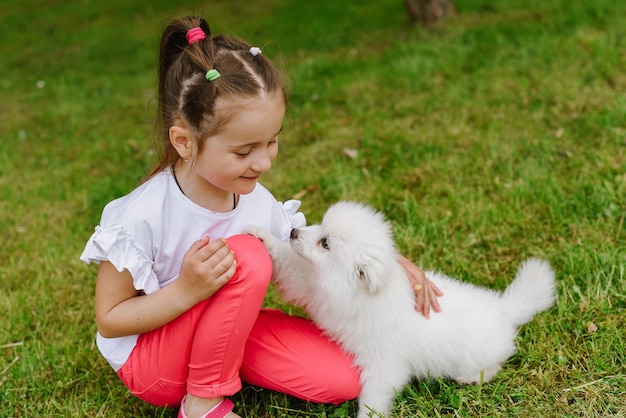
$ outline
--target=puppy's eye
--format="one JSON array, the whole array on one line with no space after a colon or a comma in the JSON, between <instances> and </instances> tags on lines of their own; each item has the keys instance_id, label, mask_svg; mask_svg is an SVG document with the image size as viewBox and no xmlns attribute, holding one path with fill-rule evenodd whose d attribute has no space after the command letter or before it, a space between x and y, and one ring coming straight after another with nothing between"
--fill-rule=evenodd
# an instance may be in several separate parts
<instances>
[{"instance_id":1,"label":"puppy's eye","mask_svg":"<svg viewBox=\"0 0 626 418\"><path fill-rule=\"evenodd\" d=\"M323 238L319 241L319 245L323 248L327 250L329 250L330 249L328 241L327 237Z\"/></svg>"}]
</instances>

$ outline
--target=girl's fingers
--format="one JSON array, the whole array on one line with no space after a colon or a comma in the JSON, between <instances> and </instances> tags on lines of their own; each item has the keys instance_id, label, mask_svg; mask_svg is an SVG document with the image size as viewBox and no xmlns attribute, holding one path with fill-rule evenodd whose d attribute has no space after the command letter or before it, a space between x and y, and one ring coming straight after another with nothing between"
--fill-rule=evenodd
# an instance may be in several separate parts
<instances>
[{"instance_id":1,"label":"girl's fingers","mask_svg":"<svg viewBox=\"0 0 626 418\"><path fill-rule=\"evenodd\" d=\"M199 240L198 240L193 243L187 252L188 255L193 255L199 252L202 248L206 247L209 242L210 242L210 238L206 235Z\"/></svg>"},{"instance_id":2,"label":"girl's fingers","mask_svg":"<svg viewBox=\"0 0 626 418\"><path fill-rule=\"evenodd\" d=\"M233 257L229 262L225 259L223 263L217 267L214 271L217 275L212 281L211 285L214 289L212 293L213 294L217 291L223 286L230 281L230 280L234 275L236 271L236 261Z\"/></svg>"},{"instance_id":3,"label":"girl's fingers","mask_svg":"<svg viewBox=\"0 0 626 418\"><path fill-rule=\"evenodd\" d=\"M228 252L221 257L221 254L217 255L217 253L213 258L216 263L213 268L217 272L223 272L222 274L226 272L232 268L236 265L236 261L235 256L233 251L228 249ZM220 254L224 250L220 249Z\"/></svg>"},{"instance_id":4,"label":"girl's fingers","mask_svg":"<svg viewBox=\"0 0 626 418\"><path fill-rule=\"evenodd\" d=\"M414 285L414 289L416 296L416 310L429 319L431 309L435 312L442 312L437 298L443 296L443 292L431 281L425 276L425 275L420 278L423 280L424 286L418 283Z\"/></svg>"},{"instance_id":5,"label":"girl's fingers","mask_svg":"<svg viewBox=\"0 0 626 418\"><path fill-rule=\"evenodd\" d=\"M430 308L431 304L430 297L430 290L428 289L424 289L421 293L423 294L423 298L422 315L427 318L431 317L430 316Z\"/></svg>"},{"instance_id":6,"label":"girl's fingers","mask_svg":"<svg viewBox=\"0 0 626 418\"><path fill-rule=\"evenodd\" d=\"M218 257L212 261L214 267L218 263L217 259L220 259L226 256L230 250L226 244L225 240L220 239L209 243L198 249L198 250L195 254L196 259L201 262L205 262L215 257Z\"/></svg>"},{"instance_id":7,"label":"girl's fingers","mask_svg":"<svg viewBox=\"0 0 626 418\"><path fill-rule=\"evenodd\" d=\"M416 311L421 312L424 308L425 304L425 300L424 291L422 285L418 284L415 284L414 288L416 303L416 308L415 306Z\"/></svg>"},{"instance_id":8,"label":"girl's fingers","mask_svg":"<svg viewBox=\"0 0 626 418\"><path fill-rule=\"evenodd\" d=\"M431 306L435 312L441 312L441 308L439 304L439 302L437 298L443 296L443 292L440 291L433 283L433 288L430 289L433 293L431 296Z\"/></svg>"},{"instance_id":9,"label":"girl's fingers","mask_svg":"<svg viewBox=\"0 0 626 418\"><path fill-rule=\"evenodd\" d=\"M426 278L430 284L430 287L433 292L435 296L439 297L443 296L443 293L433 282ZM435 298L434 298L435 300L437 299Z\"/></svg>"}]
</instances>

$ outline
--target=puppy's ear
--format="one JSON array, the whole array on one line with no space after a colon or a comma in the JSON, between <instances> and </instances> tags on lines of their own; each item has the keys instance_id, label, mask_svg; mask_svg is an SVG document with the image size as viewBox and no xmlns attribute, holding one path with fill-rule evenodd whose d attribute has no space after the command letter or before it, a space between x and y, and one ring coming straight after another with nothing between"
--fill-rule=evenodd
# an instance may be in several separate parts
<instances>
[{"instance_id":1,"label":"puppy's ear","mask_svg":"<svg viewBox=\"0 0 626 418\"><path fill-rule=\"evenodd\" d=\"M381 270L371 265L365 265L361 264L361 265L356 266L357 277L361 285L364 289L370 293L376 293L380 291L383 287L385 283L385 279L384 275Z\"/></svg>"}]
</instances>

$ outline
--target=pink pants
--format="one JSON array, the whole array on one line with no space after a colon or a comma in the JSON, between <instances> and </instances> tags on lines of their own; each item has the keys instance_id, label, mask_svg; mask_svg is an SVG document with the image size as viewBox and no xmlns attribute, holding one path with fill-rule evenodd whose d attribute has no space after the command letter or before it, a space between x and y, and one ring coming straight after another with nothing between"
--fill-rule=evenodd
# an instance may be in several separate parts
<instances>
[{"instance_id":1,"label":"pink pants","mask_svg":"<svg viewBox=\"0 0 626 418\"><path fill-rule=\"evenodd\" d=\"M358 370L352 365L352 359L330 340L310 321L275 310L261 309L271 275L271 261L262 243L256 238L243 234L227 239L228 246L235 252L238 264L235 276L212 297L198 304L178 318L158 329L141 335L129 359L117 373L134 395L154 405L171 407L179 405L185 393L208 398L232 395L241 389L241 378L250 384L285 393L312 402L337 404L357 397L360 390Z\"/></svg>"}]
</instances>

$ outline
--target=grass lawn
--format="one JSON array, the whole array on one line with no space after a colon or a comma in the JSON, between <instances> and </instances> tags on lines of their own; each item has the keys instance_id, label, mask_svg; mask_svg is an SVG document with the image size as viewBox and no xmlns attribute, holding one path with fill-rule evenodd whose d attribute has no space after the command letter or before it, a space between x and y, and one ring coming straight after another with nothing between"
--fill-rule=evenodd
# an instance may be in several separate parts
<instances>
[{"instance_id":1,"label":"grass lawn","mask_svg":"<svg viewBox=\"0 0 626 418\"><path fill-rule=\"evenodd\" d=\"M393 223L399 250L425 268L438 269L467 281L502 290L527 256L548 258L558 273L558 304L519 330L518 351L491 383L466 388L447 381L415 382L398 395L394 416L626 417L626 24L626 2L607 0L582 1L556 0L455 0L459 15L428 30L409 26L400 0L322 2L264 1L79 1L5 0L0 7L0 233L0 417L175 417L176 410L151 407L130 395L94 347L93 297L96 269L77 260L106 203L134 188L155 160L150 148L153 122L156 52L161 23L173 16L198 12L208 18L214 31L246 37L288 72L290 103L275 169L261 180L281 200L298 197L310 222L318 222L327 206L340 199L361 200L384 212ZM233 399L243 417L350 417L356 413L355 401L336 406L311 404L247 385ZM297 312L271 291L266 305Z\"/></svg>"}]
</instances>

